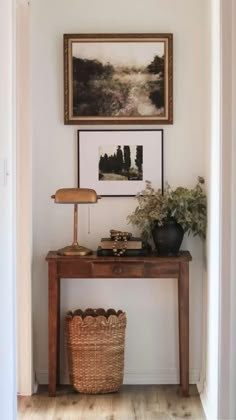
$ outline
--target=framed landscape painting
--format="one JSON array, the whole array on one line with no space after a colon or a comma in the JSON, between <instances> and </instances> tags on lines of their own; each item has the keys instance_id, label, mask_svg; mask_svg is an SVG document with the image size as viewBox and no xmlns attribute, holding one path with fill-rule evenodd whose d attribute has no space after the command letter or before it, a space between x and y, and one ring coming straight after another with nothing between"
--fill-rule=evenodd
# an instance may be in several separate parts
<instances>
[{"instance_id":1,"label":"framed landscape painting","mask_svg":"<svg viewBox=\"0 0 236 420\"><path fill-rule=\"evenodd\" d=\"M146 130L78 130L78 188L94 188L98 194L102 196L134 196L144 188L146 179L151 181L154 187L163 189L163 130L159 129L153 130Z\"/></svg>"},{"instance_id":2,"label":"framed landscape painting","mask_svg":"<svg viewBox=\"0 0 236 420\"><path fill-rule=\"evenodd\" d=\"M98 34L94 35L84 34L64 34L64 120L65 124L161 124L173 124L173 34Z\"/></svg>"}]
</instances>

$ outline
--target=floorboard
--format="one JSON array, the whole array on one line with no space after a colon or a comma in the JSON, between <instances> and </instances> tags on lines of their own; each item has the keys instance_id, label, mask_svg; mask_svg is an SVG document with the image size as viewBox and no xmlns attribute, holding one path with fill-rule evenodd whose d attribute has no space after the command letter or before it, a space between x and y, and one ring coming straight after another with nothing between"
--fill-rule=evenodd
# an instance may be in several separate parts
<instances>
[{"instance_id":1,"label":"floorboard","mask_svg":"<svg viewBox=\"0 0 236 420\"><path fill-rule=\"evenodd\" d=\"M47 394L47 387L41 386L38 393L30 397L18 397L18 420L125 420L175 420L179 419L188 420L205 420L205 418L196 386L190 386L190 398L181 397L179 386L161 385L137 385L133 386L123 385L118 393L95 395L80 394L76 393L69 387L61 387L55 398L49 398Z\"/></svg>"}]
</instances>

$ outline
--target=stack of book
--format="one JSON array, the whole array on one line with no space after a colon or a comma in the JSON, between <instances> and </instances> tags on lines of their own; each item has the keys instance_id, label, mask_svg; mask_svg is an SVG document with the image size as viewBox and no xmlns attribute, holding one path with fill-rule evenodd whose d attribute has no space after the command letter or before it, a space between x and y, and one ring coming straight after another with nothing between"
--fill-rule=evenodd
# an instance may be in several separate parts
<instances>
[{"instance_id":1,"label":"stack of book","mask_svg":"<svg viewBox=\"0 0 236 420\"><path fill-rule=\"evenodd\" d=\"M114 241L113 239L109 238L102 238L98 250L98 255L103 256L110 256L114 255L119 256L140 256L145 255L146 250L144 248L142 239L138 237L131 237L131 239L127 240L122 240Z\"/></svg>"}]
</instances>

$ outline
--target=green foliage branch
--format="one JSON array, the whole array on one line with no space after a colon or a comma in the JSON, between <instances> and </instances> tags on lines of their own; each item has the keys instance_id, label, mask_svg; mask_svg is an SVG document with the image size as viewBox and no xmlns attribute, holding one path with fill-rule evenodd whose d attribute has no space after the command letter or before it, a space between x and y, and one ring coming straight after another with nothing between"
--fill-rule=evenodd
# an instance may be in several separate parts
<instances>
[{"instance_id":1,"label":"green foliage branch","mask_svg":"<svg viewBox=\"0 0 236 420\"><path fill-rule=\"evenodd\" d=\"M173 190L168 183L167 183L163 194L161 189L154 189L150 181L146 181L146 187L144 190L137 194L138 205L132 214L127 217L129 223L135 225L140 229L143 239L148 240L151 236L151 232L155 223L161 225L170 218L175 218L178 223L182 226L184 233L193 234L193 236L198 236L205 240L206 234L207 212L207 201L203 186L205 181L203 177L198 177L198 183L192 188L179 187Z\"/></svg>"}]
</instances>

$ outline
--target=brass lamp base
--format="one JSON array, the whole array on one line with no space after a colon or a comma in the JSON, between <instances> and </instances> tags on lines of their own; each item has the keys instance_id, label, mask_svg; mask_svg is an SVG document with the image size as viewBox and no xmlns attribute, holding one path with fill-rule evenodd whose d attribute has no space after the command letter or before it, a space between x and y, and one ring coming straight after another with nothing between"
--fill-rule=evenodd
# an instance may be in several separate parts
<instances>
[{"instance_id":1,"label":"brass lamp base","mask_svg":"<svg viewBox=\"0 0 236 420\"><path fill-rule=\"evenodd\" d=\"M57 252L59 255L70 256L84 256L88 255L92 253L92 250L80 245L69 245L71 246L67 246L58 250Z\"/></svg>"}]
</instances>

